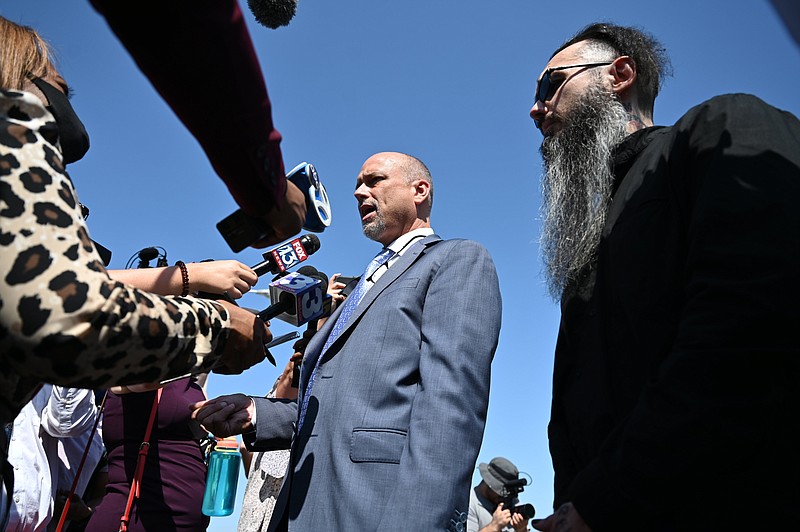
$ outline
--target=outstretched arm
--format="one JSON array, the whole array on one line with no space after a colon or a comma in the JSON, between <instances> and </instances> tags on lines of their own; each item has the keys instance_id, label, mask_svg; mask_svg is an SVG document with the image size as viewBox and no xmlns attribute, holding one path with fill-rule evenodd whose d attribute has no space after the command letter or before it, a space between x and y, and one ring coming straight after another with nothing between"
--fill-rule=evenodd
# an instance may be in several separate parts
<instances>
[{"instance_id":1,"label":"outstretched arm","mask_svg":"<svg viewBox=\"0 0 800 532\"><path fill-rule=\"evenodd\" d=\"M188 276L189 293L206 292L217 294L227 293L235 299L239 299L243 294L248 292L257 282L258 276L250 267L236 260L220 260L185 264ZM163 295L180 295L183 290L183 276L179 266L132 269L118 270L109 270L109 275L114 279L147 291Z\"/></svg>"},{"instance_id":2,"label":"outstretched arm","mask_svg":"<svg viewBox=\"0 0 800 532\"><path fill-rule=\"evenodd\" d=\"M299 232L306 215L305 197L299 189L286 179L280 146L281 136L274 127L267 90L254 48L237 0L215 0L211 1L175 0L166 3L156 0L92 0L92 4L101 14L155 88L201 145L212 166L225 183L235 200L247 214L264 219L275 233L256 246L263 247L280 242ZM197 83L198 73L214 73L203 77L202 83Z\"/></svg>"}]
</instances>

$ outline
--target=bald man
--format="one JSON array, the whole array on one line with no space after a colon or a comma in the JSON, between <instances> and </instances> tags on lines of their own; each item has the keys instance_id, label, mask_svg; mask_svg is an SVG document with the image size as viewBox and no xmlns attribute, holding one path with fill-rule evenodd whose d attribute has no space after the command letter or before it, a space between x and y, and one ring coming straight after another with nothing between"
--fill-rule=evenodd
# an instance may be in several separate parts
<instances>
[{"instance_id":1,"label":"bald man","mask_svg":"<svg viewBox=\"0 0 800 532\"><path fill-rule=\"evenodd\" d=\"M366 161L357 176L355 194L364 234L384 246L362 275L362 280L309 344L303 364L297 403L238 395L222 397L199 405L194 415L215 434L244 433L244 440L252 450L292 449L292 460L268 530L456 530L466 517L472 475L483 434L489 394L490 364L497 345L501 315L501 300L495 266L484 247L470 240L442 240L430 226L434 182L424 163L409 155L391 152L375 154Z\"/></svg>"}]
</instances>

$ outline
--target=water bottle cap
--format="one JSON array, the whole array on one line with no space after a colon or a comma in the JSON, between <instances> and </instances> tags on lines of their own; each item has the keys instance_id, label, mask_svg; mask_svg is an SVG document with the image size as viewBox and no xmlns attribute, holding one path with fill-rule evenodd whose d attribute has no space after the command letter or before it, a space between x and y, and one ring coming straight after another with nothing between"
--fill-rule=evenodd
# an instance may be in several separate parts
<instances>
[{"instance_id":1,"label":"water bottle cap","mask_svg":"<svg viewBox=\"0 0 800 532\"><path fill-rule=\"evenodd\" d=\"M217 448L230 449L234 449L238 450L239 446L237 441L235 437L227 437L229 438L217 439L215 447Z\"/></svg>"}]
</instances>

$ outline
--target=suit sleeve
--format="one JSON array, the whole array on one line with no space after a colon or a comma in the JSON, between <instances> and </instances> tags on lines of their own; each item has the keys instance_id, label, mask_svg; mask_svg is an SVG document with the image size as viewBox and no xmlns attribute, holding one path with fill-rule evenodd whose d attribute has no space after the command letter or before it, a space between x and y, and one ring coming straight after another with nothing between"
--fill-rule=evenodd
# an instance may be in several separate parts
<instances>
[{"instance_id":1,"label":"suit sleeve","mask_svg":"<svg viewBox=\"0 0 800 532\"><path fill-rule=\"evenodd\" d=\"M491 362L497 345L501 319L501 299L495 267L486 249L471 241L448 241L438 244L450 248L439 256L425 299L421 322L420 384L412 406L409 430L394 491L378 530L419 530L447 529L457 513L467 513L472 473L482 440L488 404Z\"/></svg>"},{"instance_id":2,"label":"suit sleeve","mask_svg":"<svg viewBox=\"0 0 800 532\"><path fill-rule=\"evenodd\" d=\"M800 258L800 125L796 118L745 94L718 98L690 111L678 124L670 165L687 204L687 255L682 307L674 340L652 380L645 387L632 414L612 432L595 460L576 477L569 489L570 498L589 525L596 530L634 529L655 515L672 515L686 496L699 501L747 478L788 482L795 476L775 474L776 467L761 467L797 453L786 443L797 441L796 400L799 355L797 337ZM783 488L770 483L743 487L753 493L769 489L779 494L798 490L796 486ZM752 501L740 491L742 500Z\"/></svg>"},{"instance_id":3,"label":"suit sleeve","mask_svg":"<svg viewBox=\"0 0 800 532\"><path fill-rule=\"evenodd\" d=\"M256 410L256 424L255 431L243 435L243 440L249 450L262 452L286 449L290 449L294 433L298 413L296 402L287 399L267 398L261 398L253 397Z\"/></svg>"},{"instance_id":4,"label":"suit sleeve","mask_svg":"<svg viewBox=\"0 0 800 532\"><path fill-rule=\"evenodd\" d=\"M237 0L175 0L168 2L152 0L91 0L93 5L105 18L109 25L155 88L201 145L214 169L225 183L236 201L249 215L257 216L267 212L285 197L286 187L279 132L274 128L267 90L254 48Z\"/></svg>"}]
</instances>

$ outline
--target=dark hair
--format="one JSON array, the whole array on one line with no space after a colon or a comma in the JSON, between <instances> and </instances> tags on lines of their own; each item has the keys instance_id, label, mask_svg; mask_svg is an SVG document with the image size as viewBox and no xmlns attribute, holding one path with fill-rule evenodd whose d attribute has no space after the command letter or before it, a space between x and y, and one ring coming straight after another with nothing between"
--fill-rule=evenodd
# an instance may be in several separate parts
<instances>
[{"instance_id":1,"label":"dark hair","mask_svg":"<svg viewBox=\"0 0 800 532\"><path fill-rule=\"evenodd\" d=\"M589 41L603 45L611 49L619 56L628 56L632 58L635 66L637 77L637 87L642 100L642 104L652 110L655 99L663 82L663 78L672 74L671 63L662 44L653 36L638 28L621 26L610 23L594 23L585 27L563 44L554 52L553 56L571 45L584 41Z\"/></svg>"}]
</instances>

